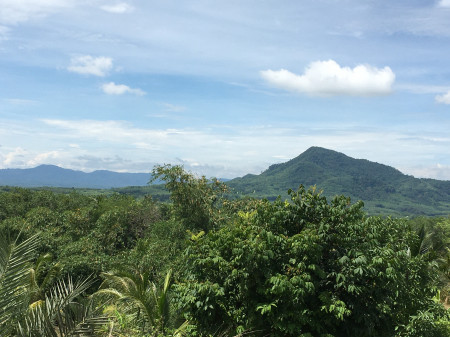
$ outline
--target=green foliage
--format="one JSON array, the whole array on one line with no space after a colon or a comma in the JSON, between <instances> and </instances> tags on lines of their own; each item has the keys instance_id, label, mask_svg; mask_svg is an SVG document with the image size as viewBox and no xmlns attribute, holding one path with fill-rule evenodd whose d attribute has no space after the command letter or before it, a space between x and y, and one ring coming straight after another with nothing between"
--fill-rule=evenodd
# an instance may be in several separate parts
<instances>
[{"instance_id":1,"label":"green foliage","mask_svg":"<svg viewBox=\"0 0 450 337\"><path fill-rule=\"evenodd\" d=\"M146 196L139 199L121 193L96 195L92 192L64 194L40 190L12 189L0 194L0 336L60 336L77 334L119 336L229 336L233 335L278 336L384 336L389 337L448 336L449 312L436 302L439 294L442 301L449 297L449 260L450 218L416 218L408 221L365 216L362 203L351 204L349 198L337 197L329 201L314 190L289 191L289 201L277 199L271 202L252 198L225 199L226 187L217 181L195 176L178 166L165 165L155 168L155 176L165 182L173 204L161 204ZM72 282L68 274L85 279L89 274L99 275L103 271L105 276L101 293L115 300L106 305L102 296L94 296L95 302L82 294L95 292L97 285L94 281ZM367 177L360 177L360 183L369 186L371 193L378 189ZM275 177L284 166L276 165L265 173ZM105 326L106 318L97 311L101 308L114 317ZM321 161L310 152L308 160ZM336 162L345 163L338 155ZM20 240L8 240L19 236Z\"/></svg>"},{"instance_id":2,"label":"green foliage","mask_svg":"<svg viewBox=\"0 0 450 337\"><path fill-rule=\"evenodd\" d=\"M225 220L220 210L221 202L221 197L227 190L226 185L216 179L208 180L204 176L197 178L191 173L184 171L183 166L176 166L168 165L160 166L156 165L152 171L153 181L159 179L165 182L165 187L171 193L170 198L173 204L173 212L177 220L182 221L186 228L199 230L200 229L208 230L215 227Z\"/></svg>"},{"instance_id":3,"label":"green foliage","mask_svg":"<svg viewBox=\"0 0 450 337\"><path fill-rule=\"evenodd\" d=\"M158 289L156 285L150 280L149 273L119 271L103 273L104 282L95 296L103 296L112 297L118 300L120 306L126 314L130 315L141 328L141 333L146 333L152 336L157 336L161 333L165 333L169 316L169 301L168 294L172 281L171 277L172 273L170 269L165 278L162 289Z\"/></svg>"},{"instance_id":4,"label":"green foliage","mask_svg":"<svg viewBox=\"0 0 450 337\"><path fill-rule=\"evenodd\" d=\"M89 197L74 193L68 195L56 194L46 191L34 191L22 189L15 189L11 191L0 193L0 213L9 215L0 223L0 232L14 237L21 233L26 238L40 232L38 253L48 252L58 260L63 273L75 274L81 277L86 277L93 273L98 274L102 271L111 268L121 258L121 254L133 248L138 240L143 237L153 223L161 220L160 208L149 196L138 201L131 197L124 195L99 196Z\"/></svg>"},{"instance_id":5,"label":"green foliage","mask_svg":"<svg viewBox=\"0 0 450 337\"><path fill-rule=\"evenodd\" d=\"M447 306L450 305L450 218L429 218L420 217L407 221L418 234L419 240L416 246L412 248L412 254L418 255L419 254L423 255L429 261L435 265L439 276L439 282L440 296L442 300Z\"/></svg>"},{"instance_id":6,"label":"green foliage","mask_svg":"<svg viewBox=\"0 0 450 337\"><path fill-rule=\"evenodd\" d=\"M201 334L213 334L220 326L235 334L245 331L255 331L255 335L288 336L394 336L396 326L409 322L410 317L429 305L434 292L435 280L427 260L420 255L412 256L409 248L417 243L418 237L404 222L391 219L367 218L362 211L362 203L350 204L350 198L338 197L328 203L325 197L310 190L300 188L298 192L289 191L290 201L286 202L279 199L272 203L266 201L256 205L253 211L240 214L240 219L193 241L185 254L185 281L176 285L178 304L187 311L187 318L195 322Z\"/></svg>"},{"instance_id":7,"label":"green foliage","mask_svg":"<svg viewBox=\"0 0 450 337\"><path fill-rule=\"evenodd\" d=\"M129 268L133 268L137 270L145 270L150 273L150 278L156 280L164 279L168 269L173 267L175 276L179 274L178 264L183 251L186 246L186 230L180 222L172 220L160 221L153 224L147 231L144 237L138 240L135 246L130 250L123 252L117 264L123 264Z\"/></svg>"},{"instance_id":8,"label":"green foliage","mask_svg":"<svg viewBox=\"0 0 450 337\"><path fill-rule=\"evenodd\" d=\"M24 314L23 318L17 322L16 335L25 337L29 336L46 337L96 336L101 327L108 323L108 317L102 316L94 306L92 300L81 298L82 294L93 285L93 279L88 279L74 284L69 277L66 281L59 280L56 285L49 290L43 301L33 303Z\"/></svg>"},{"instance_id":9,"label":"green foliage","mask_svg":"<svg viewBox=\"0 0 450 337\"><path fill-rule=\"evenodd\" d=\"M61 337L81 335L86 336L94 336L96 330L107 322L107 318L98 315L94 309L91 302L84 302L80 297L82 293L92 285L92 279L73 284L70 278L66 282L60 281L43 295L36 292L36 282L37 271L41 265L42 259L34 264L38 267L33 268L33 258L37 250L39 237L35 235L20 243L16 241L10 241L4 236L0 236L0 335L6 337L12 336ZM35 298L38 293L42 299Z\"/></svg>"},{"instance_id":10,"label":"green foliage","mask_svg":"<svg viewBox=\"0 0 450 337\"><path fill-rule=\"evenodd\" d=\"M428 309L419 311L416 315L411 316L410 321L405 325L398 327L398 331L395 337L446 337L450 336L450 311L445 309L441 306L434 303Z\"/></svg>"},{"instance_id":11,"label":"green foliage","mask_svg":"<svg viewBox=\"0 0 450 337\"><path fill-rule=\"evenodd\" d=\"M8 336L14 329L14 323L20 320L29 303L27 287L29 284L29 268L34 257L38 246L38 236L33 236L19 244L17 240L12 242L5 236L0 234L0 336Z\"/></svg>"}]
</instances>

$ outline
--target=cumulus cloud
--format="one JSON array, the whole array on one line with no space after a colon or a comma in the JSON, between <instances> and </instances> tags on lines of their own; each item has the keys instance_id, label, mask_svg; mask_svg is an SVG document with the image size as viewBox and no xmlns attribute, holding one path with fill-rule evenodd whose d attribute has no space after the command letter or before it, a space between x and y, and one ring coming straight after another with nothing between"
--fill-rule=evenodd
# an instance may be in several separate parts
<instances>
[{"instance_id":1,"label":"cumulus cloud","mask_svg":"<svg viewBox=\"0 0 450 337\"><path fill-rule=\"evenodd\" d=\"M304 75L297 75L287 70L283 69L277 71L271 70L260 71L263 79L273 86L285 90L321 96L336 95L371 96L390 94L392 91L392 85L395 80L395 75L389 67L385 67L381 69L366 65L359 65L353 68L347 67L342 67L333 60L326 61L316 61L311 63L305 70Z\"/></svg>"},{"instance_id":2,"label":"cumulus cloud","mask_svg":"<svg viewBox=\"0 0 450 337\"><path fill-rule=\"evenodd\" d=\"M435 96L435 98L436 102L444 104L450 104L450 91L447 92L447 93L440 95Z\"/></svg>"},{"instance_id":3,"label":"cumulus cloud","mask_svg":"<svg viewBox=\"0 0 450 337\"><path fill-rule=\"evenodd\" d=\"M123 3L118 3L114 5L106 5L99 7L103 10L111 13L120 14L131 12L134 10L134 7L128 4L129 3L121 2Z\"/></svg>"},{"instance_id":4,"label":"cumulus cloud","mask_svg":"<svg viewBox=\"0 0 450 337\"><path fill-rule=\"evenodd\" d=\"M110 82L102 85L102 89L106 94L113 95L121 95L127 93L138 95L141 96L146 94L143 90L136 88L130 88L129 86L121 84L115 84L114 82Z\"/></svg>"},{"instance_id":5,"label":"cumulus cloud","mask_svg":"<svg viewBox=\"0 0 450 337\"><path fill-rule=\"evenodd\" d=\"M102 77L106 75L112 68L113 64L112 58L106 57L93 57L89 55L80 56L71 58L71 64L67 69L72 72L76 72L76 73L93 75Z\"/></svg>"},{"instance_id":6,"label":"cumulus cloud","mask_svg":"<svg viewBox=\"0 0 450 337\"><path fill-rule=\"evenodd\" d=\"M23 165L25 156L28 154L28 151L20 147L18 147L0 157L2 157L2 166L5 167L15 166L19 166Z\"/></svg>"},{"instance_id":7,"label":"cumulus cloud","mask_svg":"<svg viewBox=\"0 0 450 337\"><path fill-rule=\"evenodd\" d=\"M27 166L36 166L38 165L47 163L51 161L51 159L56 159L61 156L59 151L47 151L49 152L40 153L34 156L34 157L27 161Z\"/></svg>"}]
</instances>

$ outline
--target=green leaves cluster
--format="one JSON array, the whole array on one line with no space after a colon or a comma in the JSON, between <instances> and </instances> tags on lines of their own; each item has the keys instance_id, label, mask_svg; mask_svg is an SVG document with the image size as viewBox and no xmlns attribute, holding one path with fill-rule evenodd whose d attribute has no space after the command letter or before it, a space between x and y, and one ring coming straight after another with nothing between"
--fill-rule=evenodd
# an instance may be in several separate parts
<instances>
[{"instance_id":1,"label":"green leaves cluster","mask_svg":"<svg viewBox=\"0 0 450 337\"><path fill-rule=\"evenodd\" d=\"M417 235L402 221L364 216L361 202L352 205L347 197L338 197L328 203L326 198L312 190L307 191L302 187L296 192L290 191L290 201L286 202L279 199L272 203L267 201L257 204L252 212L241 214L240 219L191 243L185 254L185 281L177 285L179 305L188 311L187 317L195 322L201 334L213 334L220 327L236 334L245 331L254 331L255 335L288 336L393 336L398 325L408 323L411 317L421 310L428 308L435 290L434 274L426 260L421 256L412 256L409 248L416 244Z\"/></svg>"},{"instance_id":2,"label":"green leaves cluster","mask_svg":"<svg viewBox=\"0 0 450 337\"><path fill-rule=\"evenodd\" d=\"M159 179L165 182L165 187L169 190L171 194L170 198L173 204L173 212L176 219L182 222L186 228L200 230L198 229L208 230L216 227L225 220L220 208L223 196L227 189L226 185L215 179L209 180L204 176L198 178L191 173L185 171L182 166L173 166L168 164L162 166L156 165L152 172L152 181Z\"/></svg>"},{"instance_id":3,"label":"green leaves cluster","mask_svg":"<svg viewBox=\"0 0 450 337\"><path fill-rule=\"evenodd\" d=\"M33 260L37 250L39 237L33 236L23 242L11 241L0 235L0 335L5 337L14 336L52 337L85 336L94 336L100 327L107 323L107 317L102 316L95 310L91 301L80 297L93 283L92 279L74 283L69 277L66 281L60 280L43 295L41 299L36 300L36 283L34 278L30 278L33 274Z\"/></svg>"}]
</instances>

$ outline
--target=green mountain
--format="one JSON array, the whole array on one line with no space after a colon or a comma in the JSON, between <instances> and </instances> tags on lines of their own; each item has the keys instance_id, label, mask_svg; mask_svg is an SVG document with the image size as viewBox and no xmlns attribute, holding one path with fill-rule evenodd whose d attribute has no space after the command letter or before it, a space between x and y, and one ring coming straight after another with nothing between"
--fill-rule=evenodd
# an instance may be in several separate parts
<instances>
[{"instance_id":1,"label":"green mountain","mask_svg":"<svg viewBox=\"0 0 450 337\"><path fill-rule=\"evenodd\" d=\"M432 216L441 215L446 216L450 215L450 181L444 181L429 179L420 179L406 175L391 167L362 159L355 159L338 152L318 147L312 147L297 157L285 163L272 165L265 171L258 175L249 174L241 178L236 178L226 183L240 194L273 199L280 195L285 198L287 189L297 189L301 183L304 187L316 186L327 197L344 194L351 197L353 201L364 200L366 210L371 214L377 214L403 216L424 215Z\"/></svg>"}]
</instances>

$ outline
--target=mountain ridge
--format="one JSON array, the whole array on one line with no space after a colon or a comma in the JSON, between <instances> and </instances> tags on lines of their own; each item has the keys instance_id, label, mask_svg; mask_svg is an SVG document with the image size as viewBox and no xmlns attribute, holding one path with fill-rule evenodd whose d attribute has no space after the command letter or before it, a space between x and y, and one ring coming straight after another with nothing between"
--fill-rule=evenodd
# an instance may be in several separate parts
<instances>
[{"instance_id":1,"label":"mountain ridge","mask_svg":"<svg viewBox=\"0 0 450 337\"><path fill-rule=\"evenodd\" d=\"M97 170L89 173L81 171L63 168L55 165L43 164L33 168L21 169L0 169L0 185L16 186L21 187L41 187L45 186L49 187L100 188L104 189L111 188L115 188L133 186L146 186L151 177L150 173L124 173L105 170Z\"/></svg>"}]
</instances>

